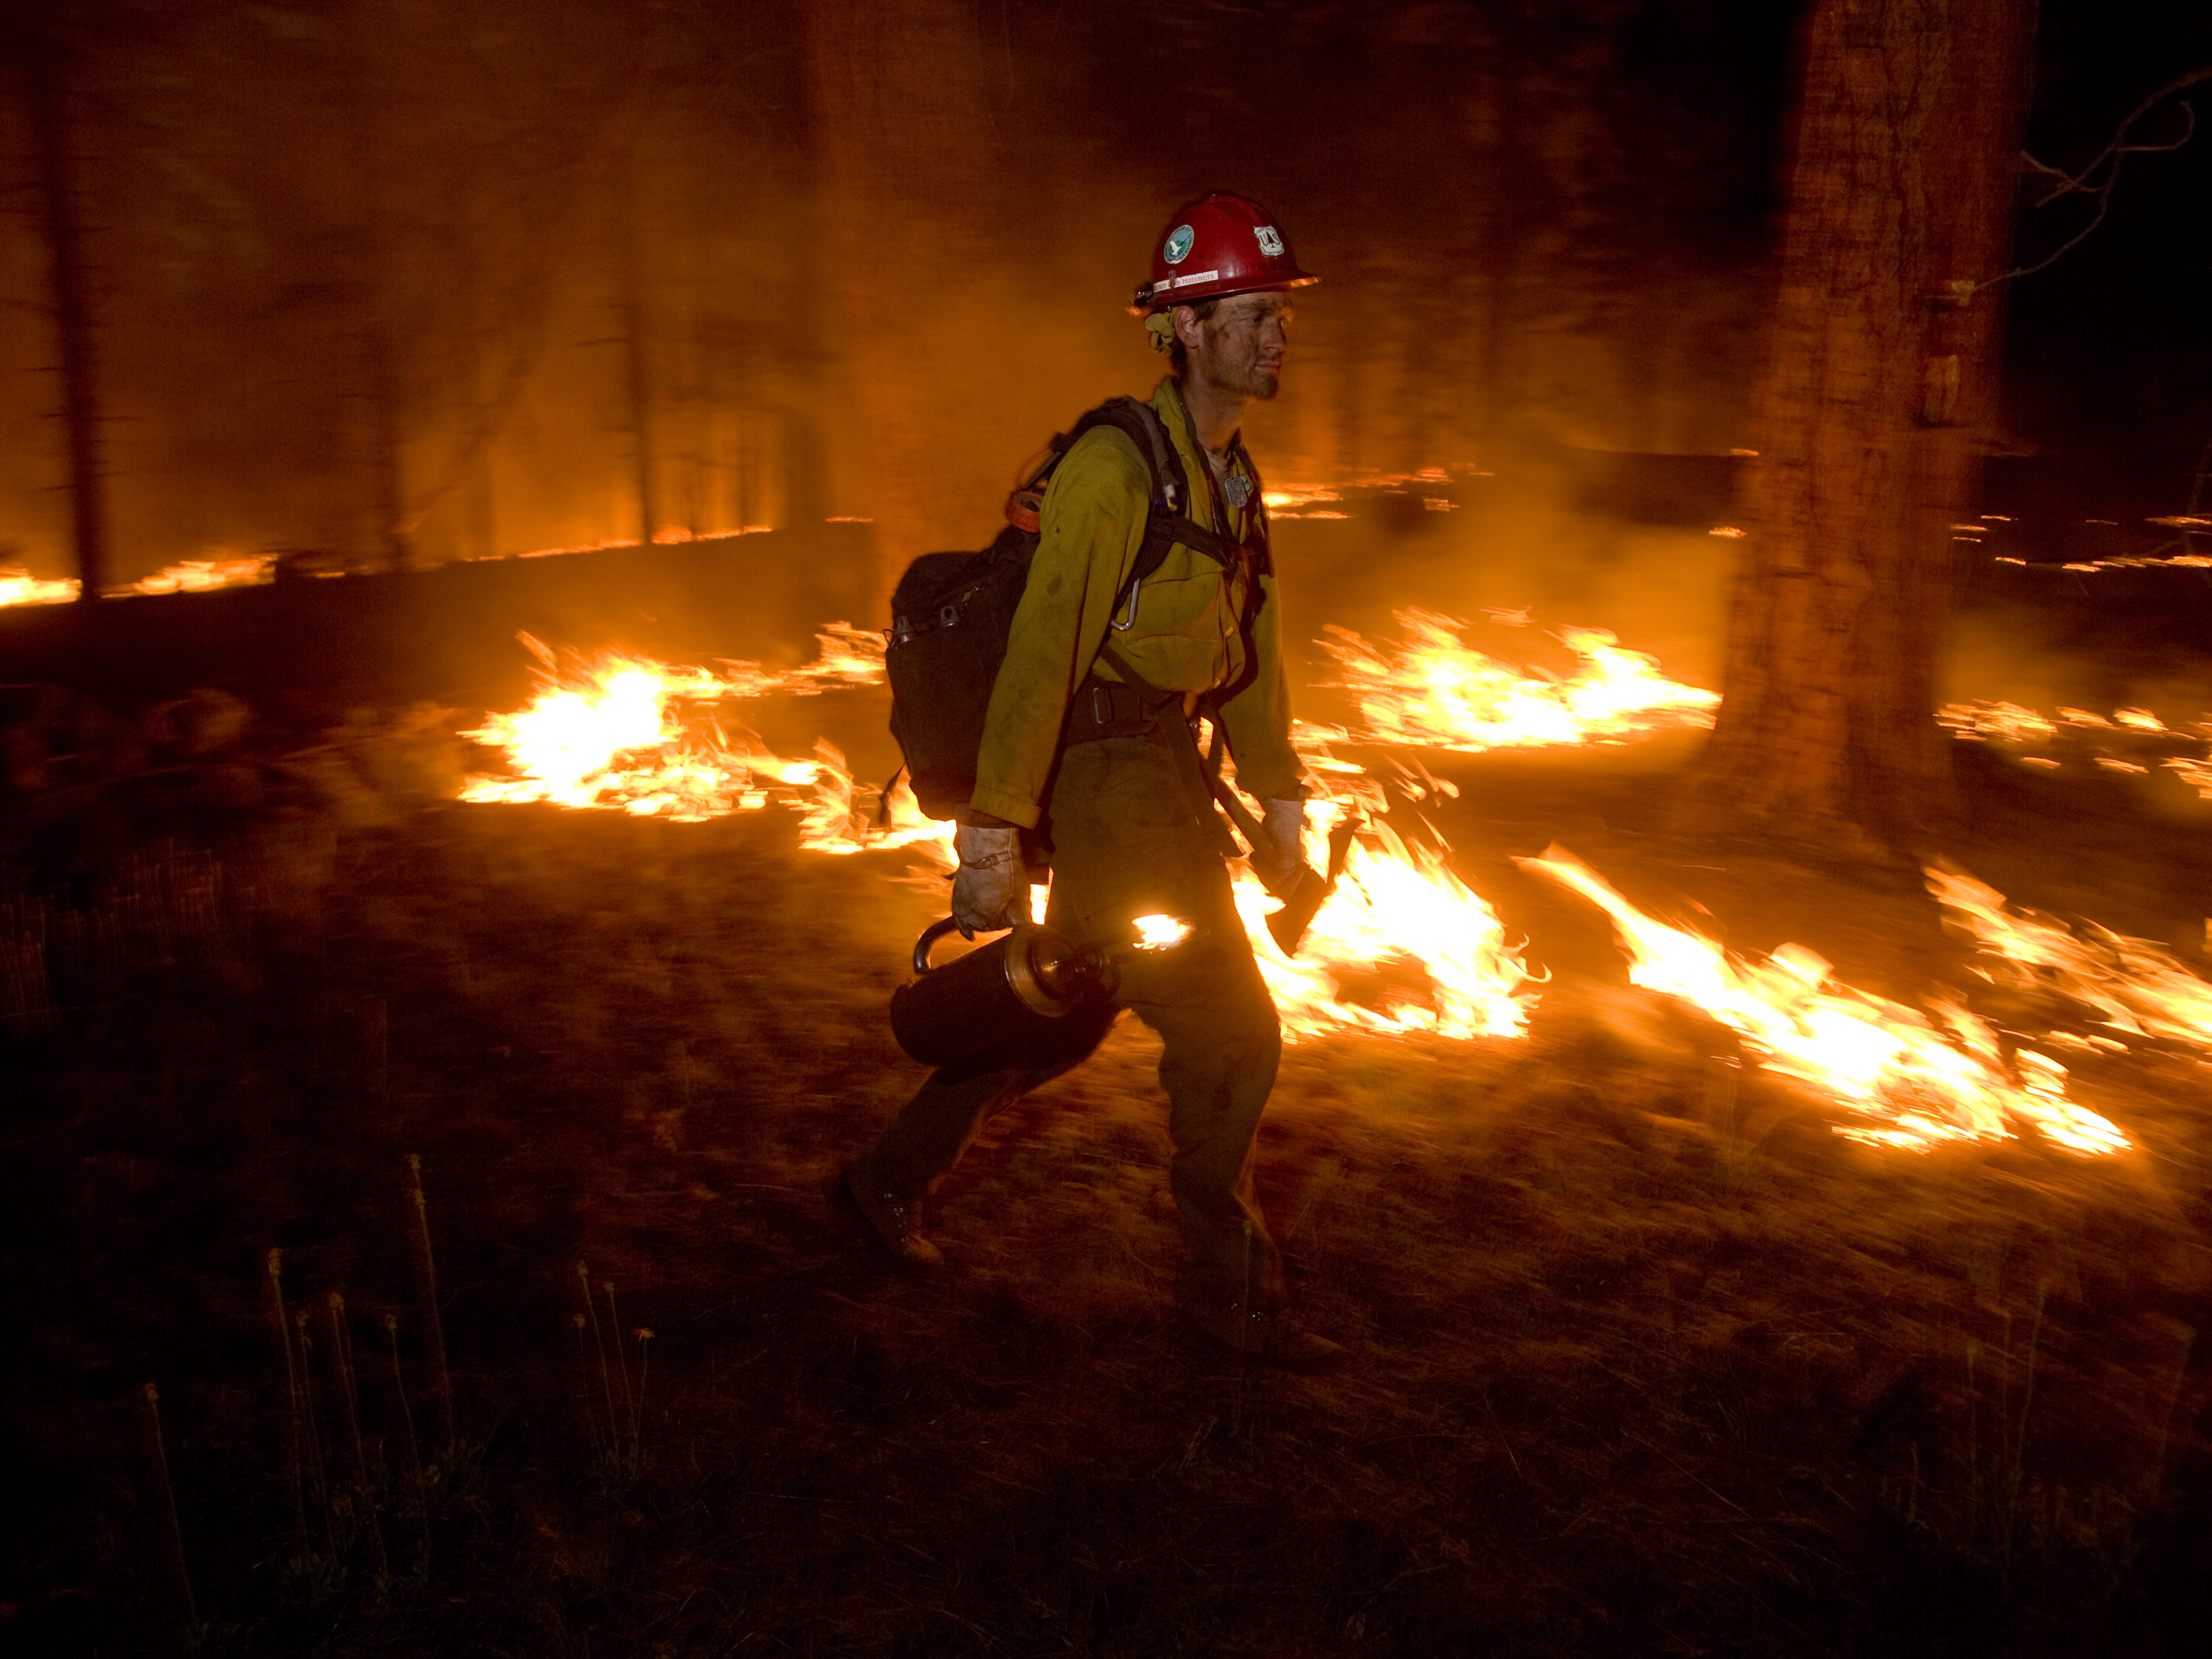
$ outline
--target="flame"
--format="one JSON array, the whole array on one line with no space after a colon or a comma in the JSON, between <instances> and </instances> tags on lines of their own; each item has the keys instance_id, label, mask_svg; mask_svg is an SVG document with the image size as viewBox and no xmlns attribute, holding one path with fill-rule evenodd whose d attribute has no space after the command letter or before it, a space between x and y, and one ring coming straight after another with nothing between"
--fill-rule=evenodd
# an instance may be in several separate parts
<instances>
[{"instance_id":1,"label":"flame","mask_svg":"<svg viewBox=\"0 0 2212 1659\"><path fill-rule=\"evenodd\" d=\"M503 751L506 775L468 777L460 797L470 803L538 802L695 821L779 803L802 814L798 841L805 850L836 856L909 848L923 856L923 882L938 888L956 863L951 824L926 817L904 782L866 799L835 746L818 741L811 761L789 760L731 737L714 717L714 703L781 692L803 694L881 679L883 651L876 636L838 624L823 631L818 661L789 672L728 662L720 671L672 667L615 653L561 667L554 653L524 635L545 665L532 703L514 714L493 714L465 735ZM1288 1030L1294 1036L1344 1029L1466 1036L1522 1035L1531 1002L1526 968L1492 909L1445 867L1442 851L1407 847L1384 826L1352 848L1342 882L1315 921L1298 959L1285 959L1264 929L1273 902L1249 872L1240 872L1236 900ZM1380 1012L1343 998L1345 979L1383 973L1407 983ZM1358 781L1376 805L1382 797L1357 765L1333 758L1310 732L1300 743L1315 770ZM1326 829L1351 803L1322 803L1311 833L1316 864L1326 860ZM1171 918L1146 918L1146 945L1168 943ZM1033 892L1032 914L1043 914L1046 894Z\"/></svg>"},{"instance_id":2,"label":"flame","mask_svg":"<svg viewBox=\"0 0 2212 1659\"><path fill-rule=\"evenodd\" d=\"M1937 712L1936 720L1961 739L1971 741L2044 742L2056 735L2058 724L2034 710L2006 701L1977 701L1947 704Z\"/></svg>"},{"instance_id":3,"label":"flame","mask_svg":"<svg viewBox=\"0 0 2212 1659\"><path fill-rule=\"evenodd\" d=\"M2212 799L2212 714L2180 729L2168 725L2152 710L2134 707L2119 708L2110 715L2062 705L2051 715L2003 701L1975 701L1946 704L1937 711L1936 720L1962 741L2039 746L2062 738L2076 756L2086 750L2090 763L2103 770L2147 775L2153 764L2172 772L2203 799ZM2047 755L2014 755L2021 764L2055 769L2065 763ZM2194 748L2197 754L2172 754L2177 745Z\"/></svg>"},{"instance_id":4,"label":"flame","mask_svg":"<svg viewBox=\"0 0 2212 1659\"><path fill-rule=\"evenodd\" d=\"M184 561L131 583L129 592L146 595L203 591L228 586L266 584L274 578L277 556L270 554Z\"/></svg>"},{"instance_id":5,"label":"flame","mask_svg":"<svg viewBox=\"0 0 2212 1659\"><path fill-rule=\"evenodd\" d=\"M1439 747L1468 752L1505 747L1619 742L1665 727L1710 727L1719 694L1666 678L1654 657L1619 647L1614 635L1601 629L1567 628L1557 636L1580 661L1573 673L1562 679L1494 659L1462 643L1463 622L1435 613L1412 609L1395 613L1406 641L1394 651L1379 650L1352 632L1332 627L1322 645L1337 660L1342 684L1352 693L1364 724L1356 740L1381 744Z\"/></svg>"},{"instance_id":6,"label":"flame","mask_svg":"<svg viewBox=\"0 0 2212 1659\"><path fill-rule=\"evenodd\" d=\"M1373 824L1351 848L1342 877L1310 927L1297 958L1285 957L1265 927L1274 902L1248 867L1240 867L1236 877L1235 900L1289 1038L1346 1029L1382 1033L1424 1032L1455 1039L1522 1036L1534 999L1521 951L1508 943L1497 912L1445 866L1442 849L1408 845L1385 824ZM1424 981L1426 1000L1401 994L1376 1010L1343 998L1346 976L1382 975ZM1319 869L1327 861L1327 832L1349 803L1319 803L1308 833L1307 857Z\"/></svg>"},{"instance_id":7,"label":"flame","mask_svg":"<svg viewBox=\"0 0 2212 1659\"><path fill-rule=\"evenodd\" d=\"M471 802L548 802L575 808L599 807L692 821L764 806L775 787L813 790L809 823L849 814L851 783L834 749L811 763L777 757L741 738L733 741L703 705L781 692L810 695L836 684L866 684L882 677L882 647L878 637L836 623L820 633L818 660L795 671L771 671L747 662L726 661L721 674L699 667L674 667L611 652L562 671L550 651L527 635L521 636L545 664L532 704L514 714L488 714L483 725L461 734L504 751L509 773L466 778L460 799ZM839 836L820 829L823 850L833 850Z\"/></svg>"},{"instance_id":8,"label":"flame","mask_svg":"<svg viewBox=\"0 0 2212 1659\"><path fill-rule=\"evenodd\" d=\"M2130 1143L2112 1122L2066 1098L2067 1072L2057 1061L2033 1049L2018 1049L2008 1067L1994 1030L1960 1005L1938 1005L1935 1018L1832 981L1826 961L1802 947L1784 945L1762 964L1746 962L1698 934L1658 922L1640 911L1578 860L1554 848L1543 857L1516 860L1591 900L1611 916L1629 959L1632 983L1686 1000L1735 1031L1755 1064L1814 1085L1864 1120L1837 1127L1837 1133L1870 1144L1919 1150L1955 1141L1993 1141L2009 1138L2008 1120L2024 1120L2059 1146L2086 1156L2126 1150Z\"/></svg>"},{"instance_id":9,"label":"flame","mask_svg":"<svg viewBox=\"0 0 2212 1659\"><path fill-rule=\"evenodd\" d=\"M1163 914L1135 917L1133 923L1138 937L1137 948L1145 951L1157 951L1170 948L1182 942L1192 931L1188 924Z\"/></svg>"},{"instance_id":10,"label":"flame","mask_svg":"<svg viewBox=\"0 0 2212 1659\"><path fill-rule=\"evenodd\" d=\"M76 600L82 590L80 580L71 578L46 580L33 577L27 569L20 567L0 568L0 607L53 604Z\"/></svg>"},{"instance_id":11,"label":"flame","mask_svg":"<svg viewBox=\"0 0 2212 1659\"><path fill-rule=\"evenodd\" d=\"M1984 960L1983 970L1996 984L2019 990L2054 994L2092 1010L2100 1024L2120 1040L2165 1039L2199 1049L2212 1049L2212 986L2195 975L2163 946L2084 921L2077 932L2049 917L2011 908L2002 894L1960 872L1930 866L1925 872L1929 889L1951 918L1972 936ZM2112 1048L2111 1039L2090 1046Z\"/></svg>"}]
</instances>

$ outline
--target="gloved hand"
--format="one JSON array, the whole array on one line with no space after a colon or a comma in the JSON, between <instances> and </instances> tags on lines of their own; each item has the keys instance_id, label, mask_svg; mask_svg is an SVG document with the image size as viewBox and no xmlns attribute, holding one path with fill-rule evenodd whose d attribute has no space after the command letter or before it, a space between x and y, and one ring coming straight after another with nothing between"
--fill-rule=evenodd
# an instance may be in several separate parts
<instances>
[{"instance_id":1,"label":"gloved hand","mask_svg":"<svg viewBox=\"0 0 2212 1659\"><path fill-rule=\"evenodd\" d=\"M1268 890L1280 897L1294 878L1303 860L1302 840L1306 817L1306 802L1303 799L1271 799L1263 802L1258 846L1253 847L1250 861L1255 871Z\"/></svg>"},{"instance_id":2,"label":"gloved hand","mask_svg":"<svg viewBox=\"0 0 2212 1659\"><path fill-rule=\"evenodd\" d=\"M976 933L1006 928L1027 918L1029 884L1019 847L1019 830L1013 828L963 825L956 830L955 846L960 860L951 891L951 915L964 938L973 939Z\"/></svg>"}]
</instances>

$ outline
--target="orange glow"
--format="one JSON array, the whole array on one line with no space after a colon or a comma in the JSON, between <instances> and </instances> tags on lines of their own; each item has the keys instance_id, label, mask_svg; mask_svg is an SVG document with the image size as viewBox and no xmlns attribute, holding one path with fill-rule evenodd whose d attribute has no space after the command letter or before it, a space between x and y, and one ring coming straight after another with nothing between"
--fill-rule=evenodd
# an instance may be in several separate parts
<instances>
[{"instance_id":1,"label":"orange glow","mask_svg":"<svg viewBox=\"0 0 2212 1659\"><path fill-rule=\"evenodd\" d=\"M60 603L76 600L82 589L77 579L39 579L32 576L27 569L18 567L0 568L0 607Z\"/></svg>"},{"instance_id":2,"label":"orange glow","mask_svg":"<svg viewBox=\"0 0 2212 1659\"><path fill-rule=\"evenodd\" d=\"M2056 1145L2085 1156L2115 1153L2130 1146L2116 1125L2067 1099L2067 1072L2058 1062L2033 1049L2018 1048L2008 1061L1994 1030L1960 1005L1939 1006L1935 1018L1832 981L1825 960L1798 945L1784 945L1762 964L1747 962L1693 932L1658 922L1638 909L1584 865L1555 848L1542 857L1516 861L1583 896L1608 913L1629 959L1632 983L1688 1001L1735 1031L1754 1064L1810 1084L1850 1109L1861 1121L1836 1127L1836 1133L1870 1144L1919 1151L1957 1141L1992 1141L2009 1138L2012 1121L2026 1121Z\"/></svg>"},{"instance_id":3,"label":"orange glow","mask_svg":"<svg viewBox=\"0 0 2212 1659\"><path fill-rule=\"evenodd\" d=\"M1310 926L1297 957L1285 958L1265 929L1274 903L1247 866L1238 866L1235 881L1237 908L1290 1040L1347 1030L1392 1034L1420 1032L1455 1039L1522 1036L1536 998L1520 948L1509 943L1496 912L1445 866L1442 850L1407 846L1387 824L1374 824L1352 843L1342 878ZM1346 978L1387 972L1425 981L1425 998L1406 994L1388 1000L1377 1010L1343 1000ZM1309 829L1307 858L1317 869L1326 864L1328 830L1349 804L1316 802Z\"/></svg>"},{"instance_id":4,"label":"orange glow","mask_svg":"<svg viewBox=\"0 0 2212 1659\"><path fill-rule=\"evenodd\" d=\"M273 553L228 558L184 561L131 583L129 592L147 595L202 591L230 586L263 585L273 580L276 562Z\"/></svg>"},{"instance_id":5,"label":"orange glow","mask_svg":"<svg viewBox=\"0 0 2212 1659\"><path fill-rule=\"evenodd\" d=\"M881 637L836 623L817 635L821 652L816 662L794 671L771 671L747 662L725 661L720 673L698 667L675 668L612 653L558 672L553 653L526 635L521 638L544 661L540 689L529 707L514 714L489 714L483 725L462 734L505 752L508 775L470 776L460 798L471 802L549 802L569 807L599 807L690 821L763 807L775 788L812 789L823 763L787 760L725 733L710 705L780 692L810 695L830 686L873 684L883 676Z\"/></svg>"},{"instance_id":6,"label":"orange glow","mask_svg":"<svg viewBox=\"0 0 2212 1659\"><path fill-rule=\"evenodd\" d=\"M1360 709L1364 726L1349 735L1359 742L1445 748L1470 753L1498 748L1620 742L1665 728L1710 727L1720 695L1668 679L1651 656L1620 647L1613 635L1601 629L1567 628L1557 636L1580 661L1577 670L1564 678L1503 662L1462 643L1465 623L1434 613L1411 609L1395 613L1406 640L1394 649L1379 649L1350 631L1332 627L1323 646L1336 659L1341 681Z\"/></svg>"},{"instance_id":7,"label":"orange glow","mask_svg":"<svg viewBox=\"0 0 2212 1659\"><path fill-rule=\"evenodd\" d=\"M2053 919L2011 907L2002 894L1961 872L1931 866L1926 872L1929 887L1952 921L1972 936L1981 955L1981 970L1994 982L2014 991L2057 997L2094 1011L2106 1039L2120 1042L2160 1040L2212 1050L2212 986L2191 972L2165 947L2086 922L2073 930Z\"/></svg>"}]
</instances>

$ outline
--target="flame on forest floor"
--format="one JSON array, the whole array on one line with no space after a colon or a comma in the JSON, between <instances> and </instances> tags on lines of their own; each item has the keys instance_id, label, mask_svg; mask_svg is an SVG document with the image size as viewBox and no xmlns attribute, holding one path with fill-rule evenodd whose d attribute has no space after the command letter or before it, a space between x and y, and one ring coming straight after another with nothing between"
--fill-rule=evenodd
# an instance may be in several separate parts
<instances>
[{"instance_id":1,"label":"flame on forest floor","mask_svg":"<svg viewBox=\"0 0 2212 1659\"><path fill-rule=\"evenodd\" d=\"M1336 660L1340 683L1354 698L1362 724L1348 736L1361 743L1435 747L1472 752L1506 747L1619 743L1662 729L1711 726L1720 694L1669 679L1649 654L1623 648L1607 630L1566 627L1556 636L1578 660L1576 669L1563 676L1503 662L1463 643L1464 622L1436 613L1409 609L1395 613L1405 636L1398 646L1378 648L1351 631L1332 627L1322 646Z\"/></svg>"},{"instance_id":2,"label":"flame on forest floor","mask_svg":"<svg viewBox=\"0 0 2212 1659\"><path fill-rule=\"evenodd\" d=\"M2198 1049L2212 1048L2212 988L2165 947L2085 921L2072 928L2051 917L2011 906L2002 894L1961 872L1931 866L1925 872L1929 889L1953 921L1972 935L1982 959L1979 970L2002 989L2070 1001L2088 1012L2103 1034L2083 1036L2054 1030L2047 1038L2068 1046L2112 1052L2148 1039L2172 1042Z\"/></svg>"},{"instance_id":3,"label":"flame on forest floor","mask_svg":"<svg viewBox=\"0 0 2212 1659\"><path fill-rule=\"evenodd\" d=\"M550 802L568 807L601 807L690 822L765 806L776 785L808 790L817 783L820 763L774 756L741 729L733 738L715 715L713 705L777 693L811 695L834 686L870 684L883 678L881 636L839 623L819 632L817 660L793 671L770 670L751 662L725 660L715 669L672 666L613 652L562 667L553 652L526 635L520 636L541 660L540 688L529 706L514 714L488 714L483 725L461 734L503 751L510 769L507 776L471 775L459 798L471 802Z\"/></svg>"},{"instance_id":4,"label":"flame on forest floor","mask_svg":"<svg viewBox=\"0 0 2212 1659\"><path fill-rule=\"evenodd\" d=\"M1555 848L1544 856L1516 862L1580 894L1607 912L1629 959L1632 983L1686 1000L1735 1032L1753 1063L1813 1085L1857 1115L1860 1121L1836 1126L1837 1133L1869 1144L1923 1150L1950 1142L2008 1139L2010 1120L2027 1122L2054 1144L2085 1156L2118 1152L2131 1144L2110 1121L2068 1100L2066 1067L2035 1049L2017 1048L2008 1058L1995 1030L1960 1004L1938 1006L1933 1017L1832 981L1826 961L1799 945L1784 945L1762 963L1747 962L1695 933L1659 922L1638 909L1581 862Z\"/></svg>"},{"instance_id":5,"label":"flame on forest floor","mask_svg":"<svg viewBox=\"0 0 2212 1659\"><path fill-rule=\"evenodd\" d=\"M1455 1039L1522 1036L1536 997L1521 949L1509 942L1498 913L1446 866L1443 849L1411 844L1372 817L1352 844L1337 887L1313 920L1296 958L1283 956L1265 927L1275 904L1246 865L1236 868L1235 900L1288 1037L1294 1039L1345 1029L1392 1034L1420 1032ZM1316 802L1308 834L1307 858L1317 869L1326 867L1328 832L1351 803ZM1346 988L1366 978L1400 981L1401 992L1380 997L1378 1008L1346 999Z\"/></svg>"},{"instance_id":6,"label":"flame on forest floor","mask_svg":"<svg viewBox=\"0 0 2212 1659\"><path fill-rule=\"evenodd\" d=\"M41 579L32 576L27 569L19 567L0 568L0 607L43 605L74 601L81 593L81 584L76 578Z\"/></svg>"},{"instance_id":7,"label":"flame on forest floor","mask_svg":"<svg viewBox=\"0 0 2212 1659\"><path fill-rule=\"evenodd\" d=\"M128 592L149 595L203 591L230 586L262 585L273 580L277 561L275 553L228 557L183 561L131 583Z\"/></svg>"},{"instance_id":8,"label":"flame on forest floor","mask_svg":"<svg viewBox=\"0 0 2212 1659\"><path fill-rule=\"evenodd\" d=\"M783 673L745 664L678 669L614 653L561 667L550 650L527 639L544 663L539 692L520 713L493 715L465 735L504 751L508 774L467 778L460 799L474 803L543 803L695 821L779 804L800 812L799 845L832 856L908 848L922 855L933 886L953 869L952 825L926 817L902 781L881 792L858 788L837 749L823 742L807 761L778 756L717 718L715 704L780 691L805 693L881 678L881 647L873 636L841 627L824 631L817 663ZM1522 1035L1530 1003L1528 970L1492 908L1445 867L1442 850L1409 845L1385 825L1372 827L1352 847L1344 874L1295 960L1283 957L1264 929L1273 902L1248 872L1239 873L1237 902L1291 1036L1346 1029L1465 1038ZM1326 862L1326 830L1349 802L1316 803L1311 852L1316 866ZM1362 769L1330 757L1310 738L1302 744L1316 771L1348 781ZM1370 1008L1346 994L1370 979L1388 986ZM1361 778L1370 805L1381 805L1381 789Z\"/></svg>"},{"instance_id":9,"label":"flame on forest floor","mask_svg":"<svg viewBox=\"0 0 2212 1659\"><path fill-rule=\"evenodd\" d=\"M2122 707L2108 715L2063 705L2049 714L2007 701L1969 701L1943 705L1936 717L1958 740L2009 746L2021 763L2047 769L2060 769L2064 760L2047 754L2017 752L2061 745L2103 770L2147 775L2154 767L2172 771L2202 799L2212 800L2212 713L2182 726L2170 726L2151 709Z\"/></svg>"}]
</instances>

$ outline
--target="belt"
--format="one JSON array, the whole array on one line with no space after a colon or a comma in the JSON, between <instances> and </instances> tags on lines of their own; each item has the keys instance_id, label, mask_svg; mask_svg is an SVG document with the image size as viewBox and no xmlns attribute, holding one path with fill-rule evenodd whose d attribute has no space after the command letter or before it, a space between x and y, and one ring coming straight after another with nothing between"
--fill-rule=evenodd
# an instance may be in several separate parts
<instances>
[{"instance_id":1,"label":"belt","mask_svg":"<svg viewBox=\"0 0 2212 1659\"><path fill-rule=\"evenodd\" d=\"M1150 700L1133 686L1103 678L1093 672L1079 684L1070 702L1062 741L1064 746L1115 738L1151 737L1159 729L1161 718L1170 711L1167 702Z\"/></svg>"},{"instance_id":2,"label":"belt","mask_svg":"<svg viewBox=\"0 0 2212 1659\"><path fill-rule=\"evenodd\" d=\"M1198 698L1170 693L1151 696L1127 684L1106 680L1094 672L1085 677L1071 700L1062 738L1062 748L1114 738L1140 738L1164 750L1169 755L1188 810L1222 856L1233 858L1243 853L1216 812L1190 720Z\"/></svg>"}]
</instances>

